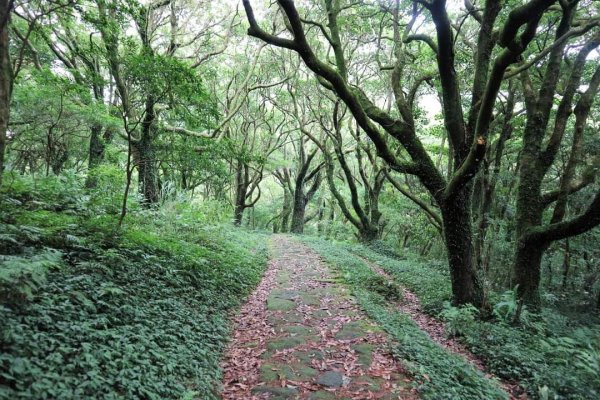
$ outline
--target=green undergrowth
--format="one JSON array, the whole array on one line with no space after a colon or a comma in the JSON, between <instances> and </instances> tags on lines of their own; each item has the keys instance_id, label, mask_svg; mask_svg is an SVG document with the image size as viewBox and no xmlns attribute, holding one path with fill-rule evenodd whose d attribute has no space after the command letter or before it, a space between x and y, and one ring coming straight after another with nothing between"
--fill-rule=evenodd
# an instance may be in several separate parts
<instances>
[{"instance_id":1,"label":"green undergrowth","mask_svg":"<svg viewBox=\"0 0 600 400\"><path fill-rule=\"evenodd\" d=\"M229 334L228 316L260 280L266 264L265 236L227 226L207 225L195 208L183 203L170 203L152 211L134 207L120 230L117 226L117 216L89 207L84 192L64 182L57 184L51 181L36 188L24 183L2 190L0 201L0 399L78 399L89 398L120 399L143 398L148 399L217 398L220 379L219 361Z\"/></svg>"},{"instance_id":2,"label":"green undergrowth","mask_svg":"<svg viewBox=\"0 0 600 400\"><path fill-rule=\"evenodd\" d=\"M451 300L452 295L449 274L446 264L432 261L428 261L418 260L413 254L407 254L400 256L392 256L391 251L386 251L384 246L378 246L375 248L371 248L361 245L347 246L350 251L376 264L393 277L396 281L414 292L419 298L425 312L435 315L442 311L444 302Z\"/></svg>"},{"instance_id":3,"label":"green undergrowth","mask_svg":"<svg viewBox=\"0 0 600 400\"><path fill-rule=\"evenodd\" d=\"M313 238L304 238L305 242L319 253L341 276L343 280L351 289L363 310L393 338L392 350L397 357L403 361L404 365L415 378L422 399L460 399L464 400L495 399L504 399L508 396L499 389L497 383L487 378L462 358L448 352L431 340L427 334L420 330L408 315L398 312L385 297L370 285L376 275L360 258L348 251L346 246L335 245L329 242Z\"/></svg>"},{"instance_id":4,"label":"green undergrowth","mask_svg":"<svg viewBox=\"0 0 600 400\"><path fill-rule=\"evenodd\" d=\"M448 274L443 269L446 265L421 261L412 255L392 256L378 247L370 248L360 245L346 245L347 250L376 264L392 276L394 280L411 290L419 297L426 311L445 320L447 333L458 337L475 354L483 359L488 370L501 378L518 381L528 392L530 399L597 399L600 395L600 326L590 314L586 326L563 316L555 310L547 308L540 313L531 313L526 309L522 312L520 325L516 326L512 324L517 307L517 302L513 290L502 294L490 293L493 312L493 320L478 319L477 310L471 307L456 308L449 305L451 291Z\"/></svg>"}]
</instances>

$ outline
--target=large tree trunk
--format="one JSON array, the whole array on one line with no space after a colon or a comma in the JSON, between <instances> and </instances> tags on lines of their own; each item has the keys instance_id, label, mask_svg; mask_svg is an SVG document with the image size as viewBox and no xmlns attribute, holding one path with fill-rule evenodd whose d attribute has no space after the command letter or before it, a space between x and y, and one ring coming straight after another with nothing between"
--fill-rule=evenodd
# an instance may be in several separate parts
<instances>
[{"instance_id":1,"label":"large tree trunk","mask_svg":"<svg viewBox=\"0 0 600 400\"><path fill-rule=\"evenodd\" d=\"M157 203L159 200L159 192L157 170L155 155L152 141L149 135L143 134L139 142L132 142L132 146L134 150L135 160L138 170L138 175L139 191L142 195L146 205Z\"/></svg>"},{"instance_id":2,"label":"large tree trunk","mask_svg":"<svg viewBox=\"0 0 600 400\"><path fill-rule=\"evenodd\" d=\"M5 155L5 151L10 111L10 102L12 87L12 69L9 52L9 33L8 24L13 1L7 0L0 0L0 187L2 183L2 177L4 169Z\"/></svg>"},{"instance_id":3,"label":"large tree trunk","mask_svg":"<svg viewBox=\"0 0 600 400\"><path fill-rule=\"evenodd\" d=\"M136 151L137 156L136 163L137 161L139 190L142 195L146 205L157 203L159 200L159 186L157 165L154 146L155 129L155 119L154 100L152 96L149 96L146 101L146 110L144 119L141 125L141 136L139 141L131 143Z\"/></svg>"},{"instance_id":4,"label":"large tree trunk","mask_svg":"<svg viewBox=\"0 0 600 400\"><path fill-rule=\"evenodd\" d=\"M523 240L518 240L514 264L514 277L518 286L517 291L519 299L534 308L538 308L540 304L539 284L541 275L541 263L543 254L548 245L539 242Z\"/></svg>"},{"instance_id":5,"label":"large tree trunk","mask_svg":"<svg viewBox=\"0 0 600 400\"><path fill-rule=\"evenodd\" d=\"M58 176L63 170L65 165L68 160L69 156L69 152L64 144L61 144L55 148L55 152L51 160L51 168L54 175Z\"/></svg>"},{"instance_id":6,"label":"large tree trunk","mask_svg":"<svg viewBox=\"0 0 600 400\"><path fill-rule=\"evenodd\" d=\"M541 243L533 242L525 238L529 228L540 226L542 222L543 207L541 203L541 187L543 176L543 171L536 161L534 153L525 149L521 156L521 166L516 207L516 241L517 245L514 262L513 273L519 297L527 303L536 307L540 304L539 289L539 278L541 274L541 259L546 246Z\"/></svg>"},{"instance_id":7,"label":"large tree trunk","mask_svg":"<svg viewBox=\"0 0 600 400\"><path fill-rule=\"evenodd\" d=\"M102 137L102 125L98 124L91 125L91 131L89 148L88 169L88 174L85 185L87 188L91 188L96 187L97 183L96 179L93 175L92 171L101 164L104 158L105 146L104 141Z\"/></svg>"},{"instance_id":8,"label":"large tree trunk","mask_svg":"<svg viewBox=\"0 0 600 400\"><path fill-rule=\"evenodd\" d=\"M284 187L284 193L283 206L280 231L283 233L287 233L289 229L290 223L290 217L292 210L291 203L291 194L288 189Z\"/></svg>"},{"instance_id":9,"label":"large tree trunk","mask_svg":"<svg viewBox=\"0 0 600 400\"><path fill-rule=\"evenodd\" d=\"M380 237L380 230L376 227L375 227L370 226L365 228L358 231L358 238L361 243L363 243L367 244L379 239Z\"/></svg>"},{"instance_id":10,"label":"large tree trunk","mask_svg":"<svg viewBox=\"0 0 600 400\"><path fill-rule=\"evenodd\" d=\"M236 203L234 210L234 224L237 226L241 226L242 221L243 217L244 209L243 205L237 204Z\"/></svg>"},{"instance_id":11,"label":"large tree trunk","mask_svg":"<svg viewBox=\"0 0 600 400\"><path fill-rule=\"evenodd\" d=\"M470 192L470 184L458 191L456 197L446 202L441 209L444 226L444 237L449 263L454 304L459 305L470 303L479 308L484 307L484 294L473 263L471 215Z\"/></svg>"},{"instance_id":12,"label":"large tree trunk","mask_svg":"<svg viewBox=\"0 0 600 400\"><path fill-rule=\"evenodd\" d=\"M244 173L244 165L242 161L238 160L236 166L235 192L234 193L234 223L236 226L240 226L243 219L243 215L245 208L245 199L247 188L247 177Z\"/></svg>"},{"instance_id":13,"label":"large tree trunk","mask_svg":"<svg viewBox=\"0 0 600 400\"><path fill-rule=\"evenodd\" d=\"M294 195L294 199L293 206L291 227L290 231L293 233L302 234L304 226L305 218L306 200L306 196L302 192L302 188L296 188Z\"/></svg>"}]
</instances>

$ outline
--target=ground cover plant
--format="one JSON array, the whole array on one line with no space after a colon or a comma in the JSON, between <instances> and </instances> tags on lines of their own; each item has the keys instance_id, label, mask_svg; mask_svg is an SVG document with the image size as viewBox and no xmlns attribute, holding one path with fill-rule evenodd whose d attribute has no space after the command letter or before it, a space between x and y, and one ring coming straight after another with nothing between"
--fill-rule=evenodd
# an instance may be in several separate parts
<instances>
[{"instance_id":1,"label":"ground cover plant","mask_svg":"<svg viewBox=\"0 0 600 400\"><path fill-rule=\"evenodd\" d=\"M394 351L409 364L423 395L494 398L499 393L470 368L462 381L457 375L463 364L433 345L431 340L498 378L510 396L558 400L600 398L600 140L600 2L593 0L105 0L0 0L0 397L19 398L81 397L196 398L219 395L219 358L228 339L240 334L235 318L247 293L261 299L268 243L292 243L291 233L333 241L321 245L363 304L403 344ZM343 364L317 363L344 385L351 379L356 355L347 347ZM276 380L282 392L327 392L317 381ZM257 388L243 387L243 374L227 383L247 394L269 383L254 377ZM306 257L293 245L276 258L295 262ZM352 317L337 307L330 320L349 323ZM269 314L260 312L255 323L267 330ZM335 336L336 325L316 334ZM291 307L296 298L289 292L283 303ZM353 269L343 266L339 245Z\"/></svg>"},{"instance_id":2,"label":"ground cover plant","mask_svg":"<svg viewBox=\"0 0 600 400\"><path fill-rule=\"evenodd\" d=\"M445 320L448 334L457 336L475 354L483 359L489 371L500 377L513 380L519 380L533 398L594 399L600 394L599 343L600 332L594 317L585 322L574 322L554 308L546 308L540 313L534 313L527 310L521 311L521 324L514 325L514 318L518 305L514 291L497 294L492 293L490 297L492 316L482 319L475 308L457 308L449 305L450 289L448 281L435 262L419 261L418 257L408 254L398 258L383 254L378 247L371 248L360 245L351 245L347 249L379 265L399 283L416 293L423 303L424 310Z\"/></svg>"},{"instance_id":3,"label":"ground cover plant","mask_svg":"<svg viewBox=\"0 0 600 400\"><path fill-rule=\"evenodd\" d=\"M2 272L0 287L2 295L0 345L0 398L121 398L178 399L187 396L218 399L220 374L219 359L229 334L228 312L239 304L260 279L266 260L265 242L260 235L214 226L200 225L201 213L184 204L174 204L159 211L133 212L122 229L116 230L117 218L88 213L78 207L86 204L71 187L63 187L53 178L30 191L11 192L9 185L2 193L4 205L19 202L20 208L6 207L2 209ZM46 184L59 184L52 194ZM55 210L53 204L61 204L61 210Z\"/></svg>"}]
</instances>

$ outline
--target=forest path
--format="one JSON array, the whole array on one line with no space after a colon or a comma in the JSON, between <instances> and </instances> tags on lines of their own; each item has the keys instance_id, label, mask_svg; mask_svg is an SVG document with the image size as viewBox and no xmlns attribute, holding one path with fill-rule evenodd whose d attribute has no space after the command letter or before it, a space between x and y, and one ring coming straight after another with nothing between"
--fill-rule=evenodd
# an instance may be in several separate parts
<instances>
[{"instance_id":1,"label":"forest path","mask_svg":"<svg viewBox=\"0 0 600 400\"><path fill-rule=\"evenodd\" d=\"M346 288L334 280L335 276L313 250L289 236L275 235L272 240L272 256L266 275L236 317L233 337L224 359L223 399L417 399L401 367L389 354L386 334L363 314Z\"/></svg>"}]
</instances>

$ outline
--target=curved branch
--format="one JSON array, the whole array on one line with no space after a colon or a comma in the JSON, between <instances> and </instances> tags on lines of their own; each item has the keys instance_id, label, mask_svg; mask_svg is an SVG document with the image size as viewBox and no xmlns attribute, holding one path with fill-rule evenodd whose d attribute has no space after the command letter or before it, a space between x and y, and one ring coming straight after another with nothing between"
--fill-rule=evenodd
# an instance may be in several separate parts
<instances>
[{"instance_id":1,"label":"curved branch","mask_svg":"<svg viewBox=\"0 0 600 400\"><path fill-rule=\"evenodd\" d=\"M400 192L406 197L412 201L416 204L434 221L434 225L438 231L442 231L443 222L441 216L436 212L425 202L412 193L408 188L404 186L394 178L390 175L388 171L384 169L384 173L388 181Z\"/></svg>"},{"instance_id":2,"label":"curved branch","mask_svg":"<svg viewBox=\"0 0 600 400\"><path fill-rule=\"evenodd\" d=\"M597 192L592 202L584 213L568 221L555 223L542 227L533 228L526 233L523 240L529 242L542 242L546 243L578 235L588 231L599 225L600 225L600 192Z\"/></svg>"},{"instance_id":3,"label":"curved branch","mask_svg":"<svg viewBox=\"0 0 600 400\"><path fill-rule=\"evenodd\" d=\"M595 21L593 22L570 30L539 53L531 60L514 69L507 70L503 79L509 79L528 69L544 58L547 55L555 48L564 44L564 42L573 37L582 36L594 27L600 26L600 21Z\"/></svg>"},{"instance_id":4,"label":"curved branch","mask_svg":"<svg viewBox=\"0 0 600 400\"><path fill-rule=\"evenodd\" d=\"M422 41L426 43L436 55L439 53L437 44L436 44L432 38L424 34L413 34L408 36L404 39L404 43L409 43L413 41Z\"/></svg>"}]
</instances>

